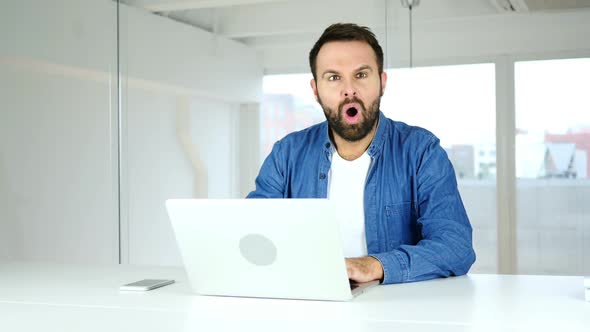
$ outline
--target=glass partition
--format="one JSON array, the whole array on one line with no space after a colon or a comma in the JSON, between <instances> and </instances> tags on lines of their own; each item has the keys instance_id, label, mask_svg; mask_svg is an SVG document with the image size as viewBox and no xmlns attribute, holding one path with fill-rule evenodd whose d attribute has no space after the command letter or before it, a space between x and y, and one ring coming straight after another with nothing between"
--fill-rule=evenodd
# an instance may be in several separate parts
<instances>
[{"instance_id":1,"label":"glass partition","mask_svg":"<svg viewBox=\"0 0 590 332\"><path fill-rule=\"evenodd\" d=\"M117 108L117 64L116 3L108 0L68 0L44 1L25 0L21 1L3 1L0 5L0 133L0 258L73 262L118 263Z\"/></svg>"}]
</instances>

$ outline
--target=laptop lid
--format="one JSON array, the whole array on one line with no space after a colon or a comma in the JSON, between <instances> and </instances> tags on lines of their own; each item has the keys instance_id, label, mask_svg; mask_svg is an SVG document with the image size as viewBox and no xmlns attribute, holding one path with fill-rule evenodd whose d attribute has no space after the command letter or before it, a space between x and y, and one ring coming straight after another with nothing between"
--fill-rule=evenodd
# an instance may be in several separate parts
<instances>
[{"instance_id":1,"label":"laptop lid","mask_svg":"<svg viewBox=\"0 0 590 332\"><path fill-rule=\"evenodd\" d=\"M167 200L166 205L185 267L194 292L204 295L239 296L254 297L326 300L348 300L352 297L344 259L339 226L334 216L333 203L326 199L189 199L179 200ZM361 290L367 286L362 284Z\"/></svg>"}]
</instances>

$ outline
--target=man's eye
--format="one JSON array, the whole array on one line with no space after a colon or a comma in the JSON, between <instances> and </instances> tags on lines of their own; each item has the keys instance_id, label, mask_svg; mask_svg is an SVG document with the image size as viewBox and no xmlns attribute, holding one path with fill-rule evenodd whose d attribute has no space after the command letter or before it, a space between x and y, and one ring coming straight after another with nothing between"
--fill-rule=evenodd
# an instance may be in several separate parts
<instances>
[{"instance_id":1,"label":"man's eye","mask_svg":"<svg viewBox=\"0 0 590 332\"><path fill-rule=\"evenodd\" d=\"M356 74L357 78L366 78L368 76L367 73L363 72L360 72Z\"/></svg>"},{"instance_id":2,"label":"man's eye","mask_svg":"<svg viewBox=\"0 0 590 332\"><path fill-rule=\"evenodd\" d=\"M338 80L341 78L337 75L330 75L328 78L329 81L333 81Z\"/></svg>"}]
</instances>

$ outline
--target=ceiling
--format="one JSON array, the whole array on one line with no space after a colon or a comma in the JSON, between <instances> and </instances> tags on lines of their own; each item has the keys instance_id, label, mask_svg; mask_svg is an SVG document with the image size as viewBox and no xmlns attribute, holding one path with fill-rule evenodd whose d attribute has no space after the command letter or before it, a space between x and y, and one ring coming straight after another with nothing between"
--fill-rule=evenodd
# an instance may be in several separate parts
<instances>
[{"instance_id":1,"label":"ceiling","mask_svg":"<svg viewBox=\"0 0 590 332\"><path fill-rule=\"evenodd\" d=\"M538 35L533 17L545 17L546 27L550 25L552 13L584 14L590 14L590 0L420 0L411 12L403 4L404 0L119 0L127 5L201 29L246 45L256 50L263 64L265 72L298 72L302 70L308 49L328 25L337 22L351 22L370 27L380 39L397 46L398 54L405 54L404 37L409 35L410 22L416 32L426 31L433 37L420 45L434 47L441 32L450 38L460 39L478 29L492 44L505 37L505 18L512 22L524 22L521 26L515 26L525 37ZM460 42L448 44L449 49ZM561 34L552 40L562 39ZM433 53L423 49L422 54L428 52ZM394 59L390 64L396 64Z\"/></svg>"},{"instance_id":2,"label":"ceiling","mask_svg":"<svg viewBox=\"0 0 590 332\"><path fill-rule=\"evenodd\" d=\"M395 26L397 22L405 20L409 13L400 0L120 0L125 4L143 9L156 14L253 46L262 43L274 42L277 37L288 42L310 34L315 35L329 24L339 21L351 21L377 29L387 26ZM545 12L580 10L590 10L590 0L421 0L412 12L413 24L426 24L433 21L450 20L457 20L479 16L525 14L532 12Z\"/></svg>"}]
</instances>

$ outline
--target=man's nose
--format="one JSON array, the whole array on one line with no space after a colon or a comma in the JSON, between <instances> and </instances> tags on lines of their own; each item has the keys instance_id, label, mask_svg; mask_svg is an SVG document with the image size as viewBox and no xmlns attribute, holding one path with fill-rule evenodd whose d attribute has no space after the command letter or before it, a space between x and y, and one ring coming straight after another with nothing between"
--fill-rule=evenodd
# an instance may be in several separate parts
<instances>
[{"instance_id":1,"label":"man's nose","mask_svg":"<svg viewBox=\"0 0 590 332\"><path fill-rule=\"evenodd\" d=\"M349 98L358 96L357 95L357 91L352 81L351 83L350 81L345 83L342 93L343 93L344 97Z\"/></svg>"}]
</instances>

